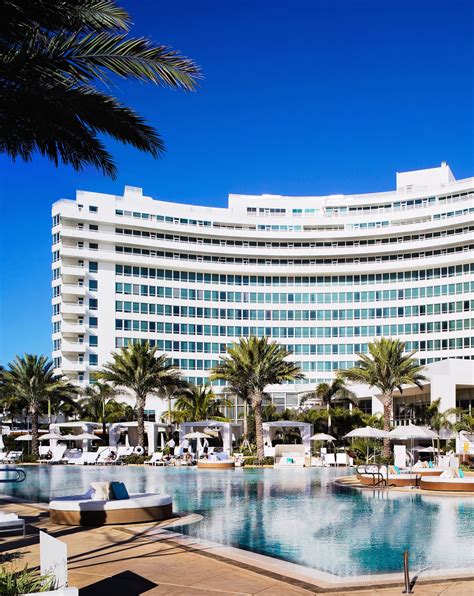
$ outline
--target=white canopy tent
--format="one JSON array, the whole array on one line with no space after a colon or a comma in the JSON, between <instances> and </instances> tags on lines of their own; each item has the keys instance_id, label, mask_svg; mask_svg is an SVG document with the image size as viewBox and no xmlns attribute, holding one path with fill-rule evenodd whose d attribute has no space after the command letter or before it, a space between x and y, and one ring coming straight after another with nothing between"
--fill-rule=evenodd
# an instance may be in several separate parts
<instances>
[{"instance_id":1,"label":"white canopy tent","mask_svg":"<svg viewBox=\"0 0 474 596\"><path fill-rule=\"evenodd\" d=\"M179 431L179 436L180 444L185 439L185 435L199 431L207 435L212 434L208 431L215 431L220 435L223 445L223 451L232 455L232 444L242 433L242 423L236 423L226 422L211 420L202 421L186 422L180 424Z\"/></svg>"},{"instance_id":2,"label":"white canopy tent","mask_svg":"<svg viewBox=\"0 0 474 596\"><path fill-rule=\"evenodd\" d=\"M80 435L85 433L92 434L94 430L102 426L98 423L87 421L78 421L74 422L52 423L49 428L49 433L53 435L61 435L61 429L65 429L69 435ZM80 443L83 451L87 452L91 443L91 440L79 438L75 440ZM58 439L50 439L50 448L56 446ZM64 440L64 436L60 438Z\"/></svg>"},{"instance_id":3,"label":"white canopy tent","mask_svg":"<svg viewBox=\"0 0 474 596\"><path fill-rule=\"evenodd\" d=\"M311 456L311 436L313 432L313 425L309 423L294 421L276 421L272 422L263 422L263 428L264 450L265 457L275 457L275 448L273 445L273 441L276 435L279 430L292 428L299 430L302 442L305 448L305 456Z\"/></svg>"},{"instance_id":4,"label":"white canopy tent","mask_svg":"<svg viewBox=\"0 0 474 596\"><path fill-rule=\"evenodd\" d=\"M116 446L120 443L122 434L125 434L124 443L127 446L134 447L138 445L138 423L134 421L109 424L109 442L110 446ZM167 424L149 421L145 421L144 424L147 441L147 445L148 453L154 453L158 447L161 451L165 446L165 437L167 430L171 427Z\"/></svg>"}]
</instances>

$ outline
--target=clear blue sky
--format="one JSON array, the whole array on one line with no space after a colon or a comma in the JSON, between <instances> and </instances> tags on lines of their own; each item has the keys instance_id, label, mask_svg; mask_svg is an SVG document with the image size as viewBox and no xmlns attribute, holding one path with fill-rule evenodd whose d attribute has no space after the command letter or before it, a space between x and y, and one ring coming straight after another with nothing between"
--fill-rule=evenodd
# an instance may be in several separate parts
<instances>
[{"instance_id":1,"label":"clear blue sky","mask_svg":"<svg viewBox=\"0 0 474 596\"><path fill-rule=\"evenodd\" d=\"M65 167L56 168L39 157L31 164L13 163L0 156L1 244L0 363L4 363L20 352L50 353L50 205L59 198L74 198L76 189L121 193L125 184L143 187L146 194L163 199L223 206L228 193L320 194L377 191L393 188L395 171L436 166L446 159L458 178L474 175L473 122L473 0L370 0L262 0L236 1L206 0L171 3L143 0L122 2L130 11L135 23L133 34L147 36L181 50L200 64L206 77L197 94L185 94L138 83L118 83L118 96L142 114L164 135L168 150L164 159L156 161L132 149L107 141L117 160L120 176L114 182L91 170L78 174Z\"/></svg>"}]
</instances>

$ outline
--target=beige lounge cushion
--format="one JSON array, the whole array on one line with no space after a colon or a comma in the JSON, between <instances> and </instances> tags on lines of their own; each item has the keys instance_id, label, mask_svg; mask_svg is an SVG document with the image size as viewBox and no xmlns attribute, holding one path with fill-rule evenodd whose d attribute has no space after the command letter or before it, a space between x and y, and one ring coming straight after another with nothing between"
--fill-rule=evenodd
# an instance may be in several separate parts
<instances>
[{"instance_id":1,"label":"beige lounge cushion","mask_svg":"<svg viewBox=\"0 0 474 596\"><path fill-rule=\"evenodd\" d=\"M112 490L111 483L109 482L92 482L91 486L94 491L91 498L96 501L101 501L114 500L115 496Z\"/></svg>"}]
</instances>

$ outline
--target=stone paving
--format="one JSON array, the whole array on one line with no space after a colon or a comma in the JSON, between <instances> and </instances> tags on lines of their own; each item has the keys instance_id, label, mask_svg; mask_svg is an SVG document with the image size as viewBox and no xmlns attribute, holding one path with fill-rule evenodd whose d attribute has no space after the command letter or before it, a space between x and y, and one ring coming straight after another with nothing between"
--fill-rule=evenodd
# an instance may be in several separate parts
<instances>
[{"instance_id":1,"label":"stone paving","mask_svg":"<svg viewBox=\"0 0 474 596\"><path fill-rule=\"evenodd\" d=\"M50 524L47 512L29 505L0 503L0 511L10 511L26 518L28 525L26 539L0 534L0 556L10 564L21 568L27 563L35 567L39 562L38 530L43 529L68 544L69 584L80 588L80 596L126 595L131 596L142 594L149 596L171 594L176 596L231 595L248 595L253 594L279 596L298 594L344 594L353 596L388 595L402 594L402 586L344 590L327 590L321 587L237 563L191 547L172 539L157 539L147 526L124 527L120 526L90 529L70 528ZM431 584L416 584L415 595L474 596L474 581L448 581Z\"/></svg>"}]
</instances>

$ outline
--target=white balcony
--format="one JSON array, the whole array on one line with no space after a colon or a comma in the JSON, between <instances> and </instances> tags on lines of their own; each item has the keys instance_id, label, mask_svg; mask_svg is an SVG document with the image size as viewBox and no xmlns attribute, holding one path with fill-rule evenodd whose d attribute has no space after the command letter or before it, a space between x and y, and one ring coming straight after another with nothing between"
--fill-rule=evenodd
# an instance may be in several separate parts
<instances>
[{"instance_id":1,"label":"white balcony","mask_svg":"<svg viewBox=\"0 0 474 596\"><path fill-rule=\"evenodd\" d=\"M61 287L62 293L63 295L68 294L66 295L85 296L86 292L86 290L85 286L81 286L77 284L63 284Z\"/></svg>"},{"instance_id":2,"label":"white balcony","mask_svg":"<svg viewBox=\"0 0 474 596\"><path fill-rule=\"evenodd\" d=\"M63 373L72 372L85 372L86 367L86 363L84 362L71 362L67 361L63 358L61 366L61 370Z\"/></svg>"},{"instance_id":3,"label":"white balcony","mask_svg":"<svg viewBox=\"0 0 474 596\"><path fill-rule=\"evenodd\" d=\"M85 305L84 304L80 304L65 302L64 301L61 305L61 313L66 314L70 314L85 315L86 309Z\"/></svg>"},{"instance_id":4,"label":"white balcony","mask_svg":"<svg viewBox=\"0 0 474 596\"><path fill-rule=\"evenodd\" d=\"M61 324L61 332L64 336L64 334L86 334L86 326L83 324L68 322L63 320Z\"/></svg>"},{"instance_id":5,"label":"white balcony","mask_svg":"<svg viewBox=\"0 0 474 596\"><path fill-rule=\"evenodd\" d=\"M71 342L63 339L61 343L61 351L64 353L70 352L71 353L84 353L86 350L86 345L83 343L75 342Z\"/></svg>"},{"instance_id":6,"label":"white balcony","mask_svg":"<svg viewBox=\"0 0 474 596\"><path fill-rule=\"evenodd\" d=\"M85 267L81 267L76 265L75 266L71 265L62 265L61 268L61 275L63 276L67 275L74 276L81 276L79 277L85 276L87 272Z\"/></svg>"}]
</instances>

